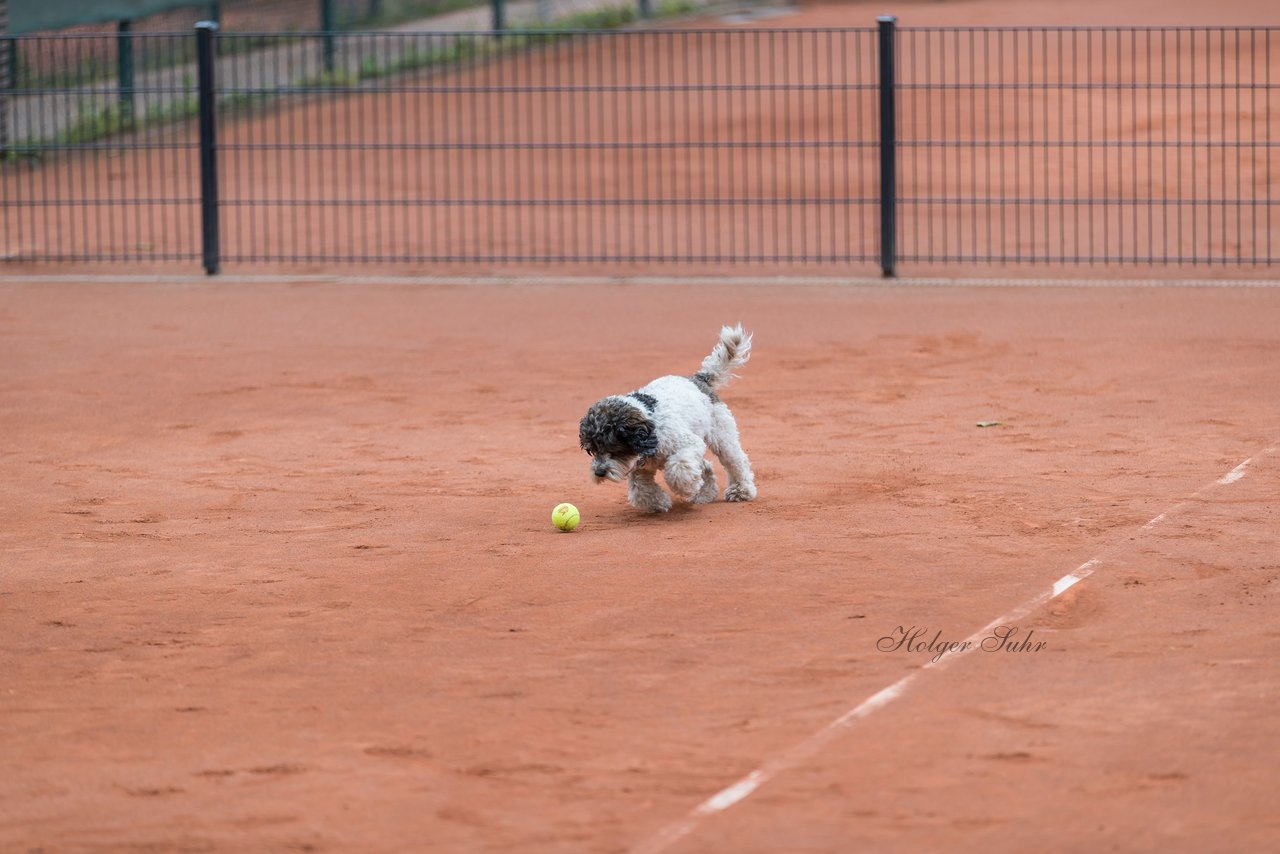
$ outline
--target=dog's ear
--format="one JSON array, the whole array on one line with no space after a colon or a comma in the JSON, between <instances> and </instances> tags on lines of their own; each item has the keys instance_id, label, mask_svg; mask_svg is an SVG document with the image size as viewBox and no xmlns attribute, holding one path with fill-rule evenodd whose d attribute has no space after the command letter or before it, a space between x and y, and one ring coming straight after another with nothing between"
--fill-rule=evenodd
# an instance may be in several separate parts
<instances>
[{"instance_id":1,"label":"dog's ear","mask_svg":"<svg viewBox=\"0 0 1280 854\"><path fill-rule=\"evenodd\" d=\"M632 410L624 422L622 430L622 437L635 452L645 457L654 455L658 449L658 441L653 424L647 416L637 410Z\"/></svg>"}]
</instances>

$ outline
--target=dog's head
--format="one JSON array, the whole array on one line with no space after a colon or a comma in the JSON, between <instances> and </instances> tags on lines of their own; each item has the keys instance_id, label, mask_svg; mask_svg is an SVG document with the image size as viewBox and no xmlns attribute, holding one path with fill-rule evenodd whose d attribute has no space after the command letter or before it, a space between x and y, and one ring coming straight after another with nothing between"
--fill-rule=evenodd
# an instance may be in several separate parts
<instances>
[{"instance_id":1,"label":"dog's head","mask_svg":"<svg viewBox=\"0 0 1280 854\"><path fill-rule=\"evenodd\" d=\"M591 468L592 477L597 483L606 480L620 481L647 458L655 454L658 448L658 441L652 420L642 409L616 398L607 398L594 404L580 422L580 446L592 457Z\"/></svg>"}]
</instances>

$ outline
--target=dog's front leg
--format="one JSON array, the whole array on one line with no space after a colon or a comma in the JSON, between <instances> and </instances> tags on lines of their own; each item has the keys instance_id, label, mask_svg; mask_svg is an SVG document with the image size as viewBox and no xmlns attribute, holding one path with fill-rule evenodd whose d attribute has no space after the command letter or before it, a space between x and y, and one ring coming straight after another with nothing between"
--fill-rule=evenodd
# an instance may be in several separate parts
<instances>
[{"instance_id":1,"label":"dog's front leg","mask_svg":"<svg viewBox=\"0 0 1280 854\"><path fill-rule=\"evenodd\" d=\"M685 501L692 502L698 497L704 485L705 461L704 456L706 452L705 444L700 443L683 447L667 459L664 466L664 478L668 486L676 496Z\"/></svg>"},{"instance_id":2,"label":"dog's front leg","mask_svg":"<svg viewBox=\"0 0 1280 854\"><path fill-rule=\"evenodd\" d=\"M655 471L646 463L633 469L628 478L628 501L632 506L644 511L658 513L667 512L671 506L671 498L655 481Z\"/></svg>"}]
</instances>

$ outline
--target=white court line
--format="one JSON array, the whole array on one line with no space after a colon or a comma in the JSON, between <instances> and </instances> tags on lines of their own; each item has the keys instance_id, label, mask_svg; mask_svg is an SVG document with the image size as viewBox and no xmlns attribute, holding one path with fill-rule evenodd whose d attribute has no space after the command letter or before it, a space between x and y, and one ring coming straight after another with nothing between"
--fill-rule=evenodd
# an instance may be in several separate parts
<instances>
[{"instance_id":1,"label":"white court line","mask_svg":"<svg viewBox=\"0 0 1280 854\"><path fill-rule=\"evenodd\" d=\"M933 658L913 672L875 693L787 751L763 763L744 777L705 800L684 817L631 849L633 854L659 854L695 830L704 819L726 810L745 799L780 773L815 755L820 749L855 722L870 715L901 697L908 687L929 671L937 671L966 655L996 628L1017 622L1094 573L1104 560L1105 551L1054 582L1052 586L973 633L959 649L939 658ZM1193 501L1204 492L1216 486L1231 484L1241 479L1250 463L1262 456L1274 453L1278 446L1273 445L1241 463L1225 475L1200 488L1185 499L1145 523L1140 530L1149 530Z\"/></svg>"},{"instance_id":2,"label":"white court line","mask_svg":"<svg viewBox=\"0 0 1280 854\"><path fill-rule=\"evenodd\" d=\"M1253 459L1246 459L1216 482L1218 484L1224 485L1233 483L1243 477L1246 468Z\"/></svg>"}]
</instances>

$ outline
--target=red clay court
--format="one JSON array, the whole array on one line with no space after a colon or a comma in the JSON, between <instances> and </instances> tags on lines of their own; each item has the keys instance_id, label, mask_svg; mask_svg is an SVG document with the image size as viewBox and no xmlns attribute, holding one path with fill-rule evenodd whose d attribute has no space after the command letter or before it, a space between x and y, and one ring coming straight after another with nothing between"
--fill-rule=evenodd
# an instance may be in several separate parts
<instances>
[{"instance_id":1,"label":"red clay court","mask_svg":"<svg viewBox=\"0 0 1280 854\"><path fill-rule=\"evenodd\" d=\"M1154 270L1168 281L1113 281L1114 269L1039 268L1055 282L764 278L757 269L692 282L675 268L609 281L560 266L517 277L310 276L258 266L221 279L157 269L7 267L0 288L0 846L13 851L893 851L1273 851L1280 843L1276 782L1280 567L1280 290L1267 271ZM722 323L740 321L756 335L752 360L725 391L756 469L759 499L640 515L618 485L592 486L576 423L592 400L697 368ZM1268 23L1261 5L1208 10L1129 6L1162 23L1201 23L1210 12ZM910 3L897 13L983 16L997 6L1047 21L1046 5ZM562 500L583 511L578 531L557 533L548 514ZM980 645L1002 625L1018 631L1000 650ZM1119 7L1081 5L1112 24Z\"/></svg>"},{"instance_id":2,"label":"red clay court","mask_svg":"<svg viewBox=\"0 0 1280 854\"><path fill-rule=\"evenodd\" d=\"M1277 436L1274 382L1280 359L1278 288L983 287L346 284L6 282L3 293L4 573L3 846L61 850L621 850L643 843L717 792L929 661L930 653L878 652L877 639L914 625L959 641L1097 557L1095 574L1016 623L1049 645L1033 655L972 654L921 676L898 701L844 731L732 809L701 822L673 850L1012 849L1050 838L1062 849L1268 849L1278 833L1271 794L1276 732ZM621 487L591 487L575 431L582 410L599 395L695 368L725 318L741 319L757 333L755 357L727 393L758 471L760 499L643 516L626 506ZM549 508L563 499L578 504L585 522L570 536L550 527ZM618 325L640 305L680 305L659 324ZM1212 486L1247 459L1242 478Z\"/></svg>"}]
</instances>

